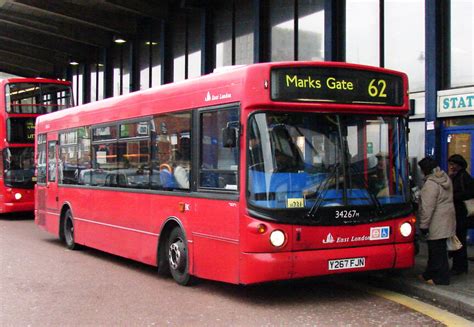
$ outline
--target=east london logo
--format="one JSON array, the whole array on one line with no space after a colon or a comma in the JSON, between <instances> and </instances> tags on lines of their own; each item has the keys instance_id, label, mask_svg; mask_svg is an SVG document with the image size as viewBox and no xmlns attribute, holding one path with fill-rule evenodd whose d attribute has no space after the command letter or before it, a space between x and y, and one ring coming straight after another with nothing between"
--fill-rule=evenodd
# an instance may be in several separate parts
<instances>
[{"instance_id":1,"label":"east london logo","mask_svg":"<svg viewBox=\"0 0 474 327\"><path fill-rule=\"evenodd\" d=\"M329 244L334 242L334 239L331 233L328 233L328 234L325 240L321 241L325 244Z\"/></svg>"},{"instance_id":2,"label":"east london logo","mask_svg":"<svg viewBox=\"0 0 474 327\"><path fill-rule=\"evenodd\" d=\"M232 96L231 94L226 92L227 93L221 93L214 95L209 92L207 92L207 94L204 99L205 102L214 101L225 99L229 99L233 97Z\"/></svg>"}]
</instances>

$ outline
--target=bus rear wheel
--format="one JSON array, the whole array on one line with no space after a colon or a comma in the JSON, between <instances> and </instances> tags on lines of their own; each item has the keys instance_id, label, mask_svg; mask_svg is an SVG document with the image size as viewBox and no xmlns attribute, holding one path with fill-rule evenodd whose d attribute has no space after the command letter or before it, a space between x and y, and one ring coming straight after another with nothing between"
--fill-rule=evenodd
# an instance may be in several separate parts
<instances>
[{"instance_id":1,"label":"bus rear wheel","mask_svg":"<svg viewBox=\"0 0 474 327\"><path fill-rule=\"evenodd\" d=\"M193 283L194 279L189 273L189 264L188 251L186 239L183 232L180 227L176 227L171 231L168 243L167 250L168 262L170 271L173 278L177 283L184 286L189 285Z\"/></svg>"},{"instance_id":2,"label":"bus rear wheel","mask_svg":"<svg viewBox=\"0 0 474 327\"><path fill-rule=\"evenodd\" d=\"M74 223L72 214L70 209L68 209L65 213L63 224L64 236L64 240L66 245L68 249L73 250L78 249L78 245L75 243L74 234Z\"/></svg>"}]
</instances>

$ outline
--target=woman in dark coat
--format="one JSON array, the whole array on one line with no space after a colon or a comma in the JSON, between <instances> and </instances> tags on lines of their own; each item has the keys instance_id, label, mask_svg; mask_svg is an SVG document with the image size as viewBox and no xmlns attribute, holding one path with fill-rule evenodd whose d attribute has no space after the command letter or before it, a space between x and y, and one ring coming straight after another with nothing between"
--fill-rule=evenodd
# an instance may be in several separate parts
<instances>
[{"instance_id":1,"label":"woman in dark coat","mask_svg":"<svg viewBox=\"0 0 474 327\"><path fill-rule=\"evenodd\" d=\"M466 170L467 166L466 160L460 154L454 154L448 158L448 171L453 183L453 197L456 215L456 234L463 246L460 250L452 252L453 261L452 270L452 274L455 275L463 274L468 272L467 247L467 237L468 223L467 212L463 201L469 199L474 198L474 181L470 175Z\"/></svg>"}]
</instances>

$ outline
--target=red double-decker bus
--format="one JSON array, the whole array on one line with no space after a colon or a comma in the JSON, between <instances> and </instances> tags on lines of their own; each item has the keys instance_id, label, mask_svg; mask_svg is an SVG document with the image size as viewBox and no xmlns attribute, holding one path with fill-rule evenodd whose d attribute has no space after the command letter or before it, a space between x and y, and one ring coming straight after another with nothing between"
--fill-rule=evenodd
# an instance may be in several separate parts
<instances>
[{"instance_id":1,"label":"red double-decker bus","mask_svg":"<svg viewBox=\"0 0 474 327\"><path fill-rule=\"evenodd\" d=\"M69 82L55 80L34 78L12 78L0 80L0 133L0 214L6 213L28 211L34 212L34 152L35 120L38 115L52 112L72 106L71 86Z\"/></svg>"},{"instance_id":2,"label":"red double-decker bus","mask_svg":"<svg viewBox=\"0 0 474 327\"><path fill-rule=\"evenodd\" d=\"M257 64L230 69L198 78L101 101L39 117L36 130L37 183L36 223L63 240L71 250L83 245L156 266L159 272L170 273L179 284L187 285L196 277L238 284L247 284L347 272L407 268L414 264L414 218L409 198L407 151L408 82L405 74L379 68L341 63L317 62L284 62Z\"/></svg>"}]
</instances>

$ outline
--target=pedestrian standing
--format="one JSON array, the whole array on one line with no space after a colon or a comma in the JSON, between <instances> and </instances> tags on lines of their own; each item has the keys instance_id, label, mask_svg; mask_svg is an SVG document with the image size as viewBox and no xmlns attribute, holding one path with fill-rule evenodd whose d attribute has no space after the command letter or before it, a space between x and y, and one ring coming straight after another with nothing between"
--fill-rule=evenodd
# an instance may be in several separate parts
<instances>
[{"instance_id":1,"label":"pedestrian standing","mask_svg":"<svg viewBox=\"0 0 474 327\"><path fill-rule=\"evenodd\" d=\"M454 154L448 158L448 172L453 184L453 196L456 218L456 235L463 245L462 248L451 253L453 259L453 263L451 273L453 275L463 274L468 272L467 245L467 236L468 224L467 211L463 201L474 198L474 181L470 175L466 170L467 166L466 160L460 154Z\"/></svg>"},{"instance_id":2,"label":"pedestrian standing","mask_svg":"<svg viewBox=\"0 0 474 327\"><path fill-rule=\"evenodd\" d=\"M421 160L418 164L424 175L424 184L420 192L419 207L418 213L420 221L420 231L426 236L428 248L428 263L425 271L420 277L429 284L438 285L449 285L450 280L449 263L446 242L447 238L455 235L456 222L455 217L455 211L453 201L453 190L452 183L448 175L438 167L437 162L433 159L428 157Z\"/></svg>"}]
</instances>

